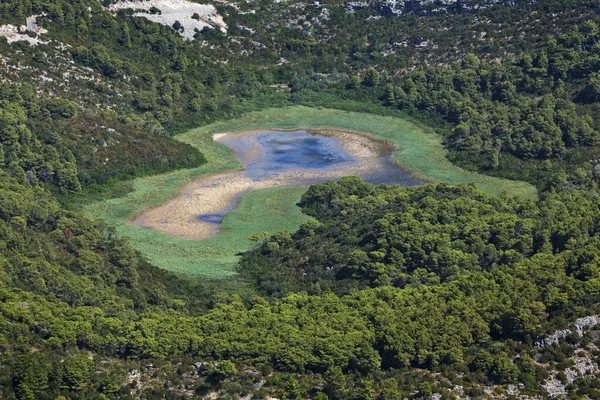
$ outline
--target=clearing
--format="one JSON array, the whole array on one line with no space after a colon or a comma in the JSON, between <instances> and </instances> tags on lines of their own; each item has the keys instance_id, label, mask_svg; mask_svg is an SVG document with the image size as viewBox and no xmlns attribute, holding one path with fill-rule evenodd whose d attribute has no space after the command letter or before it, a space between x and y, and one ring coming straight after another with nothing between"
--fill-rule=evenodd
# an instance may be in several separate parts
<instances>
[{"instance_id":1,"label":"clearing","mask_svg":"<svg viewBox=\"0 0 600 400\"><path fill-rule=\"evenodd\" d=\"M176 139L198 147L206 155L207 163L197 168L133 180L131 192L122 197L86 205L83 210L91 219L103 219L115 226L120 234L131 238L132 245L154 265L175 272L199 275L211 278L233 277L240 252L248 251L254 244L248 237L257 232L293 231L309 218L301 213L296 205L306 187L276 188L253 191L241 197L237 208L224 216L218 235L204 240L188 240L130 224L129 219L143 211L164 203L178 194L184 185L199 177L228 172L242 167L233 150L213 140L213 134L253 130L309 130L328 129L367 134L376 139L389 141L399 149L392 156L395 163L412 174L416 178L426 182L445 182L452 184L474 182L479 189L491 195L507 194L530 199L537 197L535 188L524 182L499 179L463 170L449 162L445 157L446 152L438 135L424 130L405 120L368 114L328 109L318 109L301 106L294 106L249 113L237 119L219 122L178 135Z\"/></svg>"}]
</instances>

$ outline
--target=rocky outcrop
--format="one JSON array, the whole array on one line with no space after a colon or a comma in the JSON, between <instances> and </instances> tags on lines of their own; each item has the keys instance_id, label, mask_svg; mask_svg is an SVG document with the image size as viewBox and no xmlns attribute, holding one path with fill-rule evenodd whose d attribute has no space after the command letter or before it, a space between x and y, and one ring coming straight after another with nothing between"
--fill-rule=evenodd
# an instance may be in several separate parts
<instances>
[{"instance_id":1,"label":"rocky outcrop","mask_svg":"<svg viewBox=\"0 0 600 400\"><path fill-rule=\"evenodd\" d=\"M563 339L573 332L569 329L561 330L557 331L545 338L539 340L534 343L537 348L543 348L554 344L558 345L561 339Z\"/></svg>"},{"instance_id":2,"label":"rocky outcrop","mask_svg":"<svg viewBox=\"0 0 600 400\"><path fill-rule=\"evenodd\" d=\"M133 15L138 17L142 17L154 22L164 25L174 27L184 38L193 39L196 33L202 31L205 27L212 28L218 28L223 32L227 32L227 26L213 5L209 4L201 4L185 0L120 0L110 5L109 9L115 12L125 9L131 9L135 11Z\"/></svg>"},{"instance_id":3,"label":"rocky outcrop","mask_svg":"<svg viewBox=\"0 0 600 400\"><path fill-rule=\"evenodd\" d=\"M39 35L47 33L47 31L37 24L37 19L40 15L32 15L34 16L27 17L25 21L25 25L18 26L10 25L4 25L0 26L0 36L5 37L9 44L18 41L26 41L33 45L43 44L46 43L39 39ZM27 32L35 34L35 37L31 35L27 34Z\"/></svg>"},{"instance_id":4,"label":"rocky outcrop","mask_svg":"<svg viewBox=\"0 0 600 400\"><path fill-rule=\"evenodd\" d=\"M589 329L594 327L600 323L600 316L588 316L586 317L580 318L575 321L573 325L578 335L581 336Z\"/></svg>"},{"instance_id":5,"label":"rocky outcrop","mask_svg":"<svg viewBox=\"0 0 600 400\"><path fill-rule=\"evenodd\" d=\"M579 336L583 336L585 332L599 324L600 324L600 316L586 316L578 319L574 321L573 326L574 330ZM559 330L548 336L535 342L535 346L538 348L543 348L554 344L558 345L561 339L563 339L573 332L573 330L569 329Z\"/></svg>"},{"instance_id":6,"label":"rocky outcrop","mask_svg":"<svg viewBox=\"0 0 600 400\"><path fill-rule=\"evenodd\" d=\"M588 375L596 375L599 371L598 365L592 352L599 350L594 344L590 344L590 349L578 348L570 358L572 365L564 370L564 374L562 379L558 379L558 370L549 371L551 375L541 385L546 392L549 398L566 398L568 393L567 386L579 379ZM562 340L571 334L575 334L580 337L599 326L600 322L600 317L596 315L579 318L573 322L572 329L559 330L548 336L535 342L535 346L539 349L553 345L559 345Z\"/></svg>"}]
</instances>

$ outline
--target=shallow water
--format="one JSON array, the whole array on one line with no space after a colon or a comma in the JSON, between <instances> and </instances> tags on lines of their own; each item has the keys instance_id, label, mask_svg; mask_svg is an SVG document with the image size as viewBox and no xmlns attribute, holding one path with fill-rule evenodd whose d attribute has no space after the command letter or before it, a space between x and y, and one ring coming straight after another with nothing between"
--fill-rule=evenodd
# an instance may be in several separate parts
<instances>
[{"instance_id":1,"label":"shallow water","mask_svg":"<svg viewBox=\"0 0 600 400\"><path fill-rule=\"evenodd\" d=\"M293 185L304 185L330 180L330 176L325 176L321 179L314 176L315 170L322 170L329 173L334 170L343 171L344 167L354 171L359 161L364 164L365 160L360 158L371 158L373 168L363 168L359 176L371 183L380 183L397 184L405 186L418 185L422 183L414 178L409 174L393 165L390 154L383 154L375 156L371 153L363 157L351 156L344 147L344 138L314 134L304 131L288 132L268 131L255 133L246 133L242 135L225 135L218 140L234 150L245 166L244 175L257 181L293 171L298 172L297 181ZM302 171L310 172L303 176Z\"/></svg>"},{"instance_id":2,"label":"shallow water","mask_svg":"<svg viewBox=\"0 0 600 400\"><path fill-rule=\"evenodd\" d=\"M371 183L384 183L408 186L422 184L409 174L393 165L391 159L392 147L360 135L333 131L331 135L313 134L303 131L292 132L261 131L219 135L214 139L232 148L245 166L244 170L201 177L185 185L178 196L159 206L146 210L132 222L137 225L187 239L201 239L210 237L217 233L224 215L235 208L239 198L249 191L282 187L309 185L348 176L358 176Z\"/></svg>"},{"instance_id":3,"label":"shallow water","mask_svg":"<svg viewBox=\"0 0 600 400\"><path fill-rule=\"evenodd\" d=\"M348 165L354 160L343 147L343 140L335 137L319 135L312 135L304 131L292 132L267 132L239 135L226 135L218 140L233 149L245 166L245 175L256 180L263 179L291 171L326 169Z\"/></svg>"},{"instance_id":4,"label":"shallow water","mask_svg":"<svg viewBox=\"0 0 600 400\"><path fill-rule=\"evenodd\" d=\"M238 173L257 182L285 174L287 186L307 185L325 182L332 179L331 173L337 170L341 172L346 168L366 181L375 184L383 183L407 186L419 185L422 183L406 172L393 165L390 154L370 155L362 158L350 155L344 147L344 138L310 133L306 131L287 132L267 131L266 132L248 133L241 135L225 135L217 140L232 148L245 166L245 171ZM240 196L236 197L223 212L197 215L197 220L213 224L220 224L224 215L233 209ZM317 169L327 173L322 176L314 176ZM359 163L363 164L358 173L356 168ZM295 172L291 177L289 172ZM343 177L342 173L337 177Z\"/></svg>"},{"instance_id":5,"label":"shallow water","mask_svg":"<svg viewBox=\"0 0 600 400\"><path fill-rule=\"evenodd\" d=\"M214 213L212 214L204 214L197 217L199 221L205 222L213 224L220 224L224 215L224 213Z\"/></svg>"}]
</instances>

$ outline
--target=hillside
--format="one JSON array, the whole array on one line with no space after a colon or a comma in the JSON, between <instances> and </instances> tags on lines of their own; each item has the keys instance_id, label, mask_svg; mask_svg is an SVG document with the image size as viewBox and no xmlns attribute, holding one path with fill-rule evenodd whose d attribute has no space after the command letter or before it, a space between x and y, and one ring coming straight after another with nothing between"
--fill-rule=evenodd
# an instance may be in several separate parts
<instances>
[{"instance_id":1,"label":"hillside","mask_svg":"<svg viewBox=\"0 0 600 400\"><path fill-rule=\"evenodd\" d=\"M598 335L600 251L599 189L600 21L597 2L588 0L486 1L224 1L5 0L0 5L0 399L177 399L188 398L259 399L540 398L599 398ZM115 227L80 212L91 204L136 194L136 179L167 173L185 175L211 166L215 148L172 139L197 127L248 126L288 105L300 122L304 112L343 120L336 110L375 114L373 121L408 120L415 138L422 127L446 157L433 166L415 159L409 161L423 169L446 165L458 176L476 176L482 182L526 181L538 189L537 199L525 183L513 184L532 195L518 197L509 191L492 198L468 183L455 186L442 183L414 188L367 184L353 177L310 187L301 199L302 212L313 218L295 231L253 235L256 243L226 280L172 273L151 265ZM374 129L402 147L401 137L382 121ZM411 148L425 153L415 140Z\"/></svg>"}]
</instances>

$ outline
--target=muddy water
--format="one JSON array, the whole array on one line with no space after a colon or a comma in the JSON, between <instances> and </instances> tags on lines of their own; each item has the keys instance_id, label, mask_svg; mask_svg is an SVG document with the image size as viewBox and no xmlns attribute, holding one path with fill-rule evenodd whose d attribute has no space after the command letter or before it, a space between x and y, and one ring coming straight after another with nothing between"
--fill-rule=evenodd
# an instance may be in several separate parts
<instances>
[{"instance_id":1,"label":"muddy water","mask_svg":"<svg viewBox=\"0 0 600 400\"><path fill-rule=\"evenodd\" d=\"M216 233L224 215L233 209L240 196L251 190L290 186L308 185L346 176L359 176L371 183L383 183L405 185L417 185L421 183L405 172L394 166L391 160L392 147L364 136L345 132L323 131L321 135L304 131L290 132L262 131L217 135L216 140L232 148L245 166L245 170L197 179L186 185L179 196L155 208L146 211L135 220L135 224L185 238L198 239L210 237Z\"/></svg>"}]
</instances>

